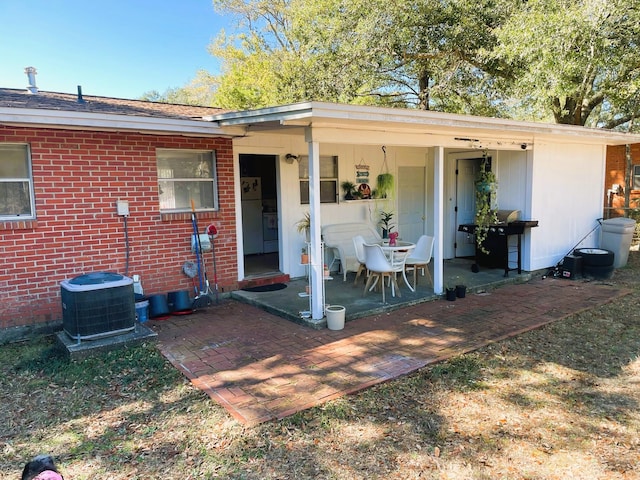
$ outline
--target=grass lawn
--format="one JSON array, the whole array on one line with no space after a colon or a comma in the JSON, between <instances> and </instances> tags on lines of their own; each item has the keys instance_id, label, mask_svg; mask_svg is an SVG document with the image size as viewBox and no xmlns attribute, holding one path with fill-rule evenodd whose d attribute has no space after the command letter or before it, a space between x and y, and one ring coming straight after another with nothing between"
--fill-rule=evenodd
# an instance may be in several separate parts
<instances>
[{"instance_id":1,"label":"grass lawn","mask_svg":"<svg viewBox=\"0 0 640 480\"><path fill-rule=\"evenodd\" d=\"M0 347L0 478L19 478L23 463L40 452L54 455L66 479L348 479L640 479L640 336L639 305L640 253L631 251L628 267L618 270L609 283L629 288L634 292L611 304L581 313L532 332L423 369L411 375L329 403L282 420L248 428L236 423L223 409L189 384L151 345L98 355L80 363L65 362L51 336Z\"/></svg>"}]
</instances>

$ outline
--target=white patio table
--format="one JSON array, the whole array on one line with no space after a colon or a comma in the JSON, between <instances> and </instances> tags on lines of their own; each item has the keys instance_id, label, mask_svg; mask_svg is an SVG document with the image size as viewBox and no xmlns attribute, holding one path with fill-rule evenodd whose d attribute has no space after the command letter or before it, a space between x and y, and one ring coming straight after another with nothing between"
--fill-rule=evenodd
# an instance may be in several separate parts
<instances>
[{"instance_id":1,"label":"white patio table","mask_svg":"<svg viewBox=\"0 0 640 480\"><path fill-rule=\"evenodd\" d=\"M396 241L395 245L390 245L388 241L385 240L379 244L380 246L394 268L397 268L396 272L401 272L405 283L412 292L415 291L406 276L405 265L405 260L410 254L412 250L416 247L415 243L403 241Z\"/></svg>"}]
</instances>

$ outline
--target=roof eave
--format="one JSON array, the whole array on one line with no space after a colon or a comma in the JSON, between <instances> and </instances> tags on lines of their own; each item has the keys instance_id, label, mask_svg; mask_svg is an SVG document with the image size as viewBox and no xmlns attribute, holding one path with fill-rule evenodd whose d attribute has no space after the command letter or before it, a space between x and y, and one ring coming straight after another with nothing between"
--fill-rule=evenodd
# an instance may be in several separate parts
<instances>
[{"instance_id":1,"label":"roof eave","mask_svg":"<svg viewBox=\"0 0 640 480\"><path fill-rule=\"evenodd\" d=\"M270 123L276 128L295 125L301 126L326 124L338 122L344 129L350 126L383 125L398 128L427 131L431 129L446 130L453 132L486 135L491 132L509 132L513 134L524 134L542 138L560 137L583 140L589 143L603 143L611 145L622 145L630 143L640 143L640 135L631 134L601 129L567 125L539 123L498 118L474 116L430 111L327 103L321 102L307 102L253 110L225 113L204 117L220 126L244 126Z\"/></svg>"},{"instance_id":2,"label":"roof eave","mask_svg":"<svg viewBox=\"0 0 640 480\"><path fill-rule=\"evenodd\" d=\"M144 133L167 134L175 134L197 136L232 137L245 134L243 128L221 127L206 121L170 118L148 117L125 115L63 111L59 110L32 109L0 107L0 124L16 126L44 126L48 128L61 128L118 131L134 131Z\"/></svg>"}]
</instances>

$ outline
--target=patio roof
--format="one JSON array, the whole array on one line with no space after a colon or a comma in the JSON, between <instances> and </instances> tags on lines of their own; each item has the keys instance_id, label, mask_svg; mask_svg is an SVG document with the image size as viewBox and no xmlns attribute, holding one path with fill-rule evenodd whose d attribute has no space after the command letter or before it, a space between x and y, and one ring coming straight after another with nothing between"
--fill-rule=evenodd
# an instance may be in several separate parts
<instances>
[{"instance_id":1,"label":"patio roof","mask_svg":"<svg viewBox=\"0 0 640 480\"><path fill-rule=\"evenodd\" d=\"M340 130L347 130L374 133L391 133L399 135L400 144L426 146L491 148L508 149L520 149L525 142L529 146L537 141L553 138L568 142L609 145L620 145L640 142L640 136L615 131L574 126L455 114L421 110L339 104L319 102L306 102L245 111L229 112L210 115L204 118L222 127L241 126L246 132L271 131L278 132L309 127L314 128L314 138L326 142L330 135L317 137L316 129L324 129L334 138L340 135ZM349 143L371 143L371 137L354 137L350 132Z\"/></svg>"}]
</instances>

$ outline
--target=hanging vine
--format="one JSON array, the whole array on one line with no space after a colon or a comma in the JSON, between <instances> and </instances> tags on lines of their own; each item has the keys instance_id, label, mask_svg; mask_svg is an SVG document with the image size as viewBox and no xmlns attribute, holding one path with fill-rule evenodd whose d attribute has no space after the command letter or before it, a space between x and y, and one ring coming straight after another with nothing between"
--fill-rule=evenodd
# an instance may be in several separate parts
<instances>
[{"instance_id":1,"label":"hanging vine","mask_svg":"<svg viewBox=\"0 0 640 480\"><path fill-rule=\"evenodd\" d=\"M475 201L476 205L475 222L476 227L475 231L476 241L476 245L483 253L488 254L488 250L484 245L490 226L498 223L497 210L492 207L496 199L497 189L497 180L494 172L490 170L489 160L487 156L487 151L484 150L481 165L476 177L475 184Z\"/></svg>"}]
</instances>

